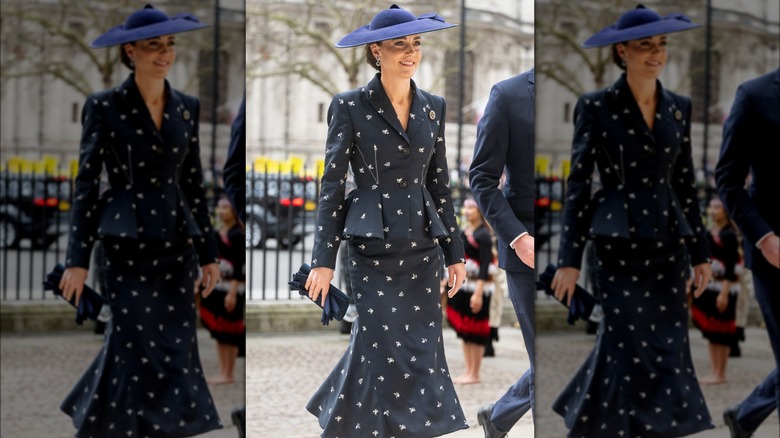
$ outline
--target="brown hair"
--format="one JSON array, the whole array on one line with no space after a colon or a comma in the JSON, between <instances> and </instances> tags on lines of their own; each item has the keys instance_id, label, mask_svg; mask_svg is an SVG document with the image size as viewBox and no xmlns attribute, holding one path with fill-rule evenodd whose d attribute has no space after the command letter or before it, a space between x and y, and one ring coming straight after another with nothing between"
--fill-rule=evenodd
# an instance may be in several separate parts
<instances>
[{"instance_id":1,"label":"brown hair","mask_svg":"<svg viewBox=\"0 0 780 438\"><path fill-rule=\"evenodd\" d=\"M626 67L622 57L620 55L617 49L617 45L620 44L626 44L626 42L620 42L622 43L617 43L613 44L611 49L612 59L613 63L623 70L626 71Z\"/></svg>"},{"instance_id":2,"label":"brown hair","mask_svg":"<svg viewBox=\"0 0 780 438\"><path fill-rule=\"evenodd\" d=\"M134 67L129 56L128 56L123 44L121 45L120 46L120 59L123 65L124 65L129 69L134 71ZM131 42L127 43L124 44L127 44L135 45L135 42Z\"/></svg>"}]
</instances>

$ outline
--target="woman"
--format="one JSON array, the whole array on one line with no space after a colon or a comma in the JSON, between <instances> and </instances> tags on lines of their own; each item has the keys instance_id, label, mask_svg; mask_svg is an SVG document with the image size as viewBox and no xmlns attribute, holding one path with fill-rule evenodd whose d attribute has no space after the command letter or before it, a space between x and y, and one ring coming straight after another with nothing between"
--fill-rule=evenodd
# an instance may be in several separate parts
<instances>
[{"instance_id":1,"label":"woman","mask_svg":"<svg viewBox=\"0 0 780 438\"><path fill-rule=\"evenodd\" d=\"M737 296L740 292L740 283L739 279L740 261L739 244L736 229L731 223L720 198L713 198L709 204L709 215L712 221L712 225L707 235L712 255L713 282L708 285L703 294L692 300L692 318L695 325L702 331L703 335L709 342L709 350L712 368L710 374L700 379L701 384L720 384L726 381L726 367L732 346L737 344L738 340L736 321Z\"/></svg>"},{"instance_id":2,"label":"woman","mask_svg":"<svg viewBox=\"0 0 780 438\"><path fill-rule=\"evenodd\" d=\"M559 254L559 267L551 284L557 298L571 301L587 238L593 239L597 267L596 278L604 312L593 351L553 405L553 410L564 417L571 437L594 436L627 436L678 437L713 427L691 361L687 327L686 284L690 262L693 266L694 295L699 296L710 279L709 251L696 197L690 138L691 99L666 91L657 80L667 60L667 34L699 26L678 13L664 18L641 5L623 14L615 24L593 35L583 44L585 48L612 45L613 61L626 72L611 87L583 95L577 103L571 166ZM598 169L602 188L591 196L590 188L594 167Z\"/></svg>"},{"instance_id":3,"label":"woman","mask_svg":"<svg viewBox=\"0 0 780 438\"><path fill-rule=\"evenodd\" d=\"M236 359L245 343L244 309L245 299L245 235L228 197L222 197L218 202L216 213L221 225L215 236L217 240L220 265L221 280L210 295L202 297L200 304L200 316L203 324L217 343L217 353L220 369L219 373L208 380L211 384L228 384L234 382L234 371Z\"/></svg>"},{"instance_id":4,"label":"woman","mask_svg":"<svg viewBox=\"0 0 780 438\"><path fill-rule=\"evenodd\" d=\"M326 295L331 280L341 237L348 238L348 275L358 313L348 350L306 406L319 420L323 437L369 436L392 437L435 437L468 427L448 372L442 340L442 316L439 298L440 247L443 253L450 280L450 297L458 291L465 275L463 252L450 195L444 138L444 100L419 89L411 79L421 60L421 34L454 26L433 15L418 17L395 5L375 15L370 24L353 31L337 43L337 48L365 45L367 62L380 71L366 86L334 96L328 113L329 127L313 251L312 270L305 286L314 301ZM356 188L344 197L349 166L354 173Z\"/></svg>"},{"instance_id":5,"label":"woman","mask_svg":"<svg viewBox=\"0 0 780 438\"><path fill-rule=\"evenodd\" d=\"M165 79L175 60L175 34L206 27L190 15L171 17L150 6L131 14L123 24L110 30L91 43L94 48L121 45L121 59L133 71L121 86L89 96L83 109L79 172L77 176L65 270L60 286L66 299L80 298L89 267L89 258L95 239L102 239L106 254L106 272L112 313L101 352L61 405L62 411L71 416L79 437L116 436L148 436L187 437L222 427L203 374L197 347L194 293L200 264L204 286L203 295L209 295L219 276L216 247L203 188L198 140L199 100L172 89ZM104 165L110 187L102 196L97 193Z\"/></svg>"},{"instance_id":6,"label":"woman","mask_svg":"<svg viewBox=\"0 0 780 438\"><path fill-rule=\"evenodd\" d=\"M453 383L468 384L480 382L480 368L486 345L492 337L489 316L494 285L492 275L496 270L492 249L492 237L474 200L468 199L464 201L463 212L466 224L461 234L465 250L467 281L461 289L462 292L447 300L447 318L449 323L463 342L463 346L466 368L463 374L453 379Z\"/></svg>"}]
</instances>

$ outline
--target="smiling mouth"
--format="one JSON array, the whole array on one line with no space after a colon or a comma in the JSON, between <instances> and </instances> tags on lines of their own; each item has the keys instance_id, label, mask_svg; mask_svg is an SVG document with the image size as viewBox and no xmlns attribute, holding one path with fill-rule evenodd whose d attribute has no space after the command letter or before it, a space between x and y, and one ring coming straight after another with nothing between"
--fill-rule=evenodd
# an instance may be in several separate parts
<instances>
[{"instance_id":1,"label":"smiling mouth","mask_svg":"<svg viewBox=\"0 0 780 438\"><path fill-rule=\"evenodd\" d=\"M409 67L413 66L416 64L412 61L401 61L400 64Z\"/></svg>"}]
</instances>

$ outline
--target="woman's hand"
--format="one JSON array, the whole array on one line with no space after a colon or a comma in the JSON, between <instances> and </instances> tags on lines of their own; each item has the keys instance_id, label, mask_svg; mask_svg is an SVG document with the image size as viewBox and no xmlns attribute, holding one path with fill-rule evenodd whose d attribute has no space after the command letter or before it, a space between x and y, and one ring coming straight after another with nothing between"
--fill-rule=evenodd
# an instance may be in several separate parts
<instances>
[{"instance_id":1,"label":"woman's hand","mask_svg":"<svg viewBox=\"0 0 780 438\"><path fill-rule=\"evenodd\" d=\"M236 280L231 280L231 286L229 291L226 295L224 301L224 306L227 312L232 312L236 307L236 301L239 282Z\"/></svg>"},{"instance_id":2,"label":"woman's hand","mask_svg":"<svg viewBox=\"0 0 780 438\"><path fill-rule=\"evenodd\" d=\"M476 293L476 292L472 294L470 301L470 306L471 312L475 314L479 313L482 308L483 304L483 295Z\"/></svg>"},{"instance_id":3,"label":"woman's hand","mask_svg":"<svg viewBox=\"0 0 780 438\"><path fill-rule=\"evenodd\" d=\"M729 296L727 292L726 294L721 293L717 296L716 302L716 306L718 311L722 313L726 311L728 307L729 300Z\"/></svg>"},{"instance_id":4,"label":"woman's hand","mask_svg":"<svg viewBox=\"0 0 780 438\"><path fill-rule=\"evenodd\" d=\"M576 283L580 273L579 269L571 267L561 267L557 269L550 286L554 292L554 296L559 300L565 303L567 307L569 307L576 287Z\"/></svg>"},{"instance_id":5,"label":"woman's hand","mask_svg":"<svg viewBox=\"0 0 780 438\"><path fill-rule=\"evenodd\" d=\"M464 263L456 263L447 267L448 273L448 280L447 284L450 288L447 292L448 297L451 298L458 292L464 281L466 276L466 271Z\"/></svg>"},{"instance_id":6,"label":"woman's hand","mask_svg":"<svg viewBox=\"0 0 780 438\"><path fill-rule=\"evenodd\" d=\"M204 288L202 292L204 298L208 296L211 293L220 277L219 263L211 263L200 267L201 269L202 277L196 280L195 288L196 292L202 283Z\"/></svg>"},{"instance_id":7,"label":"woman's hand","mask_svg":"<svg viewBox=\"0 0 780 438\"><path fill-rule=\"evenodd\" d=\"M329 292L330 284L334 276L334 270L327 267L315 267L317 268L312 268L304 287L308 291L308 295L315 303L321 294L322 296L321 304L324 306L326 298Z\"/></svg>"},{"instance_id":8,"label":"woman's hand","mask_svg":"<svg viewBox=\"0 0 780 438\"><path fill-rule=\"evenodd\" d=\"M83 291L84 286L88 276L88 270L80 267L70 267L65 269L58 287L62 292L63 297L69 302L71 298L75 293L75 304L77 307Z\"/></svg>"},{"instance_id":9,"label":"woman's hand","mask_svg":"<svg viewBox=\"0 0 780 438\"><path fill-rule=\"evenodd\" d=\"M703 292L710 281L712 276L712 271L710 263L705 262L694 266L693 271L693 282L692 286L696 288L693 293L694 297L698 298Z\"/></svg>"}]
</instances>

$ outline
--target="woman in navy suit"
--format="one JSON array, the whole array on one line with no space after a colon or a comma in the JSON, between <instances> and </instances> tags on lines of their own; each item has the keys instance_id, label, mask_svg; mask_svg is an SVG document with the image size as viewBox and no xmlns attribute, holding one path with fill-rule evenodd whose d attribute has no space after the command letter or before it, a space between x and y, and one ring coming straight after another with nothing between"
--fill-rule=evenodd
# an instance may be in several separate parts
<instances>
[{"instance_id":1,"label":"woman in navy suit","mask_svg":"<svg viewBox=\"0 0 780 438\"><path fill-rule=\"evenodd\" d=\"M421 62L421 34L454 26L433 14L417 17L396 5L375 15L370 24L356 30L339 41L336 47L366 46L366 61L380 71L366 86L335 95L328 112L329 127L312 259L313 270L305 286L313 300L325 295L332 277L341 238L348 239L348 275L358 314L347 351L306 406L319 420L323 437L373 436L386 437L435 437L468 427L454 389L444 355L439 285L442 251L448 271L451 297L457 292L465 276L464 254L449 189L444 135L445 101L418 88L411 78ZM349 169L354 173L356 188L344 199Z\"/></svg>"},{"instance_id":2,"label":"woman in navy suit","mask_svg":"<svg viewBox=\"0 0 780 438\"><path fill-rule=\"evenodd\" d=\"M610 87L581 96L576 106L572 157L559 254L559 266L552 284L557 298L571 300L587 238L594 241L596 253L596 273L604 314L593 351L553 405L554 411L563 416L571 437L615 436L636 437L680 437L713 427L691 360L688 336L686 297L688 272L693 264L695 295L701 294L711 277L708 246L694 186L690 133L691 100L662 88L658 78L667 60L667 34L699 26L678 13L665 17L641 6L622 15L617 22L585 40L584 48L612 45L613 59L626 72ZM590 195L594 168L598 168L602 190Z\"/></svg>"},{"instance_id":3,"label":"woman in navy suit","mask_svg":"<svg viewBox=\"0 0 780 438\"><path fill-rule=\"evenodd\" d=\"M72 418L78 437L141 436L187 437L221 427L201 366L197 346L194 296L199 264L205 284L204 295L209 295L219 276L217 253L202 181L198 139L199 101L171 88L165 78L175 59L175 34L206 27L188 13L171 17L150 5L130 15L125 22L97 38L91 46L97 49L121 44L122 62L134 72L118 87L89 96L83 109L79 171L77 176L65 270L60 287L65 298L80 297L86 279L92 247L96 239L102 239L106 255L105 268L112 314L101 352L60 406ZM101 174L105 167L110 188L100 196L99 192Z\"/></svg>"}]
</instances>

